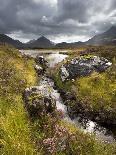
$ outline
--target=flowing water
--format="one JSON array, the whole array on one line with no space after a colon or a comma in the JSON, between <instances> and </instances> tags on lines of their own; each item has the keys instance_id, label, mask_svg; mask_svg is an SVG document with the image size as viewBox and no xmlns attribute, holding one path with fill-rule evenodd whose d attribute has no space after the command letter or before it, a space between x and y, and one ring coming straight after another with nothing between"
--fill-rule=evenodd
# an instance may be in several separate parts
<instances>
[{"instance_id":1,"label":"flowing water","mask_svg":"<svg viewBox=\"0 0 116 155\"><path fill-rule=\"evenodd\" d=\"M97 123L87 119L80 117L79 116L72 119L69 116L67 111L67 107L63 104L62 98L61 97L59 92L58 94L58 90L54 89L54 82L53 80L49 78L44 75L41 79L39 83L40 90L41 90L43 94L47 94L52 96L56 101L56 106L58 110L62 110L62 111L64 114L64 120L65 120L73 124L85 132L89 132L91 134L95 134L97 140L98 139L110 143L115 142L115 139L112 131L105 128L97 124ZM53 67L60 62L67 58L68 56L67 54L59 54L59 51L55 51L55 52L51 50L51 51L49 50L47 54L47 51L43 51L43 54L46 58L48 62L49 66L49 67ZM38 55L42 55L42 52L41 52L37 50L21 50L20 52L24 54L28 55L35 58ZM62 52L64 53L64 51Z\"/></svg>"}]
</instances>

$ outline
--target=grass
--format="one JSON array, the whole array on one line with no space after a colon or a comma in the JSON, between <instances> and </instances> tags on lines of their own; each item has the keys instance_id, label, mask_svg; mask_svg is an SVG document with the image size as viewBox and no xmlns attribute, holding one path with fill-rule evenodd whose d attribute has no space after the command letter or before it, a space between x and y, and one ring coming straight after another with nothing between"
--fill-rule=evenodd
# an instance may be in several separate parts
<instances>
[{"instance_id":1,"label":"grass","mask_svg":"<svg viewBox=\"0 0 116 155\"><path fill-rule=\"evenodd\" d=\"M24 108L22 98L22 93L26 87L37 84L36 83L36 79L37 80L35 71L33 70L34 61L30 59L24 58L20 55L18 51L12 48L6 47L0 47L0 63L1 61L0 68L0 83L1 87L0 88L0 148L1 146L0 154L10 155L27 154L31 155L35 153L36 151L34 144L31 139L31 127L29 121L28 116Z\"/></svg>"},{"instance_id":2,"label":"grass","mask_svg":"<svg viewBox=\"0 0 116 155\"><path fill-rule=\"evenodd\" d=\"M104 57L109 59L113 64L106 72L102 73L97 73L95 72L89 76L77 78L75 81L70 81L62 82L60 76L60 71L59 73L60 67L61 65L56 67L56 68L57 69L52 72L51 70L51 74L54 78L56 84L60 89L64 89L66 91L71 91L76 97L78 101L80 101L83 106L84 107L85 107L91 112L95 112L99 113L101 112L103 113L102 116L108 117L110 121L116 119L116 56L115 58L116 48L114 47L94 47L90 48L89 50L89 48L82 52L81 50L81 55L83 52L83 56L81 57L85 57L88 58L94 55L104 56ZM69 60L77 56L79 56L79 53L78 52L73 54L69 57ZM110 52L111 50L111 53L108 54L108 50ZM67 62L62 62L65 63ZM75 104L76 106L76 101ZM101 49L101 53L100 51ZM85 52L85 56L84 54Z\"/></svg>"},{"instance_id":3,"label":"grass","mask_svg":"<svg viewBox=\"0 0 116 155\"><path fill-rule=\"evenodd\" d=\"M78 99L83 103L81 104L86 104L87 107L93 111L96 112L102 111L104 115L110 119L115 120L116 118L116 68L115 70L116 66L115 53L114 51L114 58L112 55L112 61L113 65L105 72L100 74L98 73L94 73L87 77L82 77L78 79L76 79L74 83L75 87L75 94L76 94ZM103 54L103 51L102 52L102 54L105 56L105 54Z\"/></svg>"},{"instance_id":4,"label":"grass","mask_svg":"<svg viewBox=\"0 0 116 155\"><path fill-rule=\"evenodd\" d=\"M94 135L90 135L86 133L86 134L81 131L73 124L68 123L64 121L62 121L61 124L63 126L69 131L70 135L71 135L73 136L69 138L68 143L69 141L68 145L67 152L66 154L81 155L79 154L86 155L110 155L108 154L112 155L116 153L116 147L115 143L113 144L106 144L99 141L97 141L96 142L95 137Z\"/></svg>"},{"instance_id":5,"label":"grass","mask_svg":"<svg viewBox=\"0 0 116 155\"><path fill-rule=\"evenodd\" d=\"M76 79L75 85L78 89L78 95L79 99L86 102L86 104L87 104L91 105L94 110L99 110L100 106L102 108L104 108L104 110L109 110L114 109L115 112L116 108L115 100L116 88L116 81L114 81L110 80L107 76L107 73L100 74L96 73L93 73L90 77L81 78L77 80Z\"/></svg>"}]
</instances>

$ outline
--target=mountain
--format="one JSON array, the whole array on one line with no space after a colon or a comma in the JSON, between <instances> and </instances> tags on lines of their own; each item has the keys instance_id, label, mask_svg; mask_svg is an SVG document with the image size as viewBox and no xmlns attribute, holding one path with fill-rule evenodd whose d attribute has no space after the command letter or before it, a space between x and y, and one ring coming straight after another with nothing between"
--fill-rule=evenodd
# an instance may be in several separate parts
<instances>
[{"instance_id":1,"label":"mountain","mask_svg":"<svg viewBox=\"0 0 116 155\"><path fill-rule=\"evenodd\" d=\"M26 47L31 48L50 48L54 47L54 43L52 42L48 39L45 37L43 36L37 39L38 40L33 40L27 43L26 46Z\"/></svg>"},{"instance_id":2,"label":"mountain","mask_svg":"<svg viewBox=\"0 0 116 155\"><path fill-rule=\"evenodd\" d=\"M43 36L37 39L38 40L33 39L35 40L30 40L29 42L25 43L25 44L19 41L20 40L15 40L4 34L0 34L0 43L5 43L10 44L17 48L75 48L80 46L89 45L116 45L116 26L112 26L110 29L105 32L101 34L99 34L97 35L85 42L74 42L70 43L64 42L56 44L51 41L45 37Z\"/></svg>"},{"instance_id":3,"label":"mountain","mask_svg":"<svg viewBox=\"0 0 116 155\"><path fill-rule=\"evenodd\" d=\"M9 44L17 48L23 48L24 46L24 44L18 40L15 40L4 34L0 34L0 43L4 44L5 43Z\"/></svg>"},{"instance_id":4,"label":"mountain","mask_svg":"<svg viewBox=\"0 0 116 155\"><path fill-rule=\"evenodd\" d=\"M116 26L113 26L105 32L101 34L97 35L85 42L78 42L68 43L64 42L56 44L56 46L54 47L59 48L73 48L86 45L116 45Z\"/></svg>"},{"instance_id":5,"label":"mountain","mask_svg":"<svg viewBox=\"0 0 116 155\"><path fill-rule=\"evenodd\" d=\"M86 45L116 45L116 26L113 26L105 32L101 34L97 35L90 39L86 42L85 41Z\"/></svg>"}]
</instances>

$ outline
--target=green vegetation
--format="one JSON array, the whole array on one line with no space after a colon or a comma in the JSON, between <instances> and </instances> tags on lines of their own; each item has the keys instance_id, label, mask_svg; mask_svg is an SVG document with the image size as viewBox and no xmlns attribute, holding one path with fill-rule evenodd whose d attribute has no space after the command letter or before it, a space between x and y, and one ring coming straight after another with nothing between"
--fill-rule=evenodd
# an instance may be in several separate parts
<instances>
[{"instance_id":1,"label":"green vegetation","mask_svg":"<svg viewBox=\"0 0 116 155\"><path fill-rule=\"evenodd\" d=\"M103 119L107 120L108 119L110 121L115 121L116 117L116 48L114 47L90 47L92 48L87 48L86 50L79 52L84 55L82 56L88 58L92 56L92 55L96 55L103 56L113 62L112 66L105 72L103 73L93 73L92 75L85 77L81 77L74 80L76 81L68 81L64 83L61 80L59 73L59 69L61 65L59 66L57 66L56 70L53 74L51 70L51 73L54 77L54 79L58 87L67 91L71 91L75 95L77 99L82 105L85 108L92 113L96 113L102 115L99 117L106 117ZM78 52L73 54L69 58L69 59L76 56L80 56ZM75 102L75 106L77 106L76 103L78 102ZM74 102L73 105L74 107Z\"/></svg>"},{"instance_id":2,"label":"green vegetation","mask_svg":"<svg viewBox=\"0 0 116 155\"><path fill-rule=\"evenodd\" d=\"M30 124L28 118L28 116L23 106L22 95L22 93L26 87L37 84L36 83L36 74L33 68L34 61L30 59L26 58L24 58L19 54L17 50L5 46L0 48L0 87L0 138L0 144L1 150L0 154L10 155L25 154L32 154L35 152L35 148L34 144L31 140L31 133Z\"/></svg>"},{"instance_id":3,"label":"green vegetation","mask_svg":"<svg viewBox=\"0 0 116 155\"><path fill-rule=\"evenodd\" d=\"M63 113L59 111L55 111L51 114L43 115L38 119L31 119L28 114L24 106L24 103L22 99L22 94L25 88L36 85L38 80L34 68L34 60L25 56L21 56L21 54L16 49L6 46L2 47L1 45L0 50L0 109L0 154L7 155L49 155L49 154L54 155L81 155L79 154L86 155L116 155L116 148L115 144L107 144L96 141L94 135L89 135L84 133L78 129L73 125L69 124L64 121L61 121L62 114ZM62 88L66 87L66 89L70 89L74 82L69 82L66 84L59 83ZM115 88L112 86L113 78L109 84L112 90ZM89 83L91 80L90 76L90 81L87 79L85 81ZM83 79L81 79L79 84L83 83ZM99 76L104 79L106 75L102 76ZM107 72L107 76L110 76L111 72L108 74ZM107 100L112 100L108 96ZM57 81L60 82L59 76ZM113 71L111 76L114 76ZM105 86L101 89L105 89ZM98 76L97 74L93 76Z\"/></svg>"},{"instance_id":4,"label":"green vegetation","mask_svg":"<svg viewBox=\"0 0 116 155\"><path fill-rule=\"evenodd\" d=\"M109 144L103 143L99 141L96 141L94 136L92 135L86 134L82 132L76 127L74 125L63 121L62 123L61 121L62 126L64 126L69 132L71 136L70 137L68 140L68 144L67 151L66 155L69 153L69 154L76 155L81 155L79 154L86 155L114 155L116 152L116 146L115 142L114 144Z\"/></svg>"},{"instance_id":5,"label":"green vegetation","mask_svg":"<svg viewBox=\"0 0 116 155\"><path fill-rule=\"evenodd\" d=\"M94 73L89 77L87 77L81 78L75 81L75 87L79 88L78 89L78 93L77 95L82 102L87 102L85 103L90 105L93 110L100 110L100 108L102 108L106 111L112 111L112 115L116 110L116 99L116 82L114 78L114 76L109 78L109 76L108 72L102 74ZM116 113L115 114L116 116Z\"/></svg>"}]
</instances>

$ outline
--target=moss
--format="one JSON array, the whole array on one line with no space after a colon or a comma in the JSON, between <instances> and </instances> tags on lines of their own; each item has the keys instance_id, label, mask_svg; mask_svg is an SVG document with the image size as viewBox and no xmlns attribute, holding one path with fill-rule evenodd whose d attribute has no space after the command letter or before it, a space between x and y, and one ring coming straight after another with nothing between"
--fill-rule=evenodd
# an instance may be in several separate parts
<instances>
[{"instance_id":1,"label":"moss","mask_svg":"<svg viewBox=\"0 0 116 155\"><path fill-rule=\"evenodd\" d=\"M70 90L71 84L72 86L72 81L66 81L65 83L63 82L62 81L60 77L60 73L58 73L60 72L56 73L53 77L56 85L61 89L63 89L67 91Z\"/></svg>"},{"instance_id":2,"label":"moss","mask_svg":"<svg viewBox=\"0 0 116 155\"><path fill-rule=\"evenodd\" d=\"M94 57L94 55L89 54L81 56L82 58L89 59Z\"/></svg>"}]
</instances>

